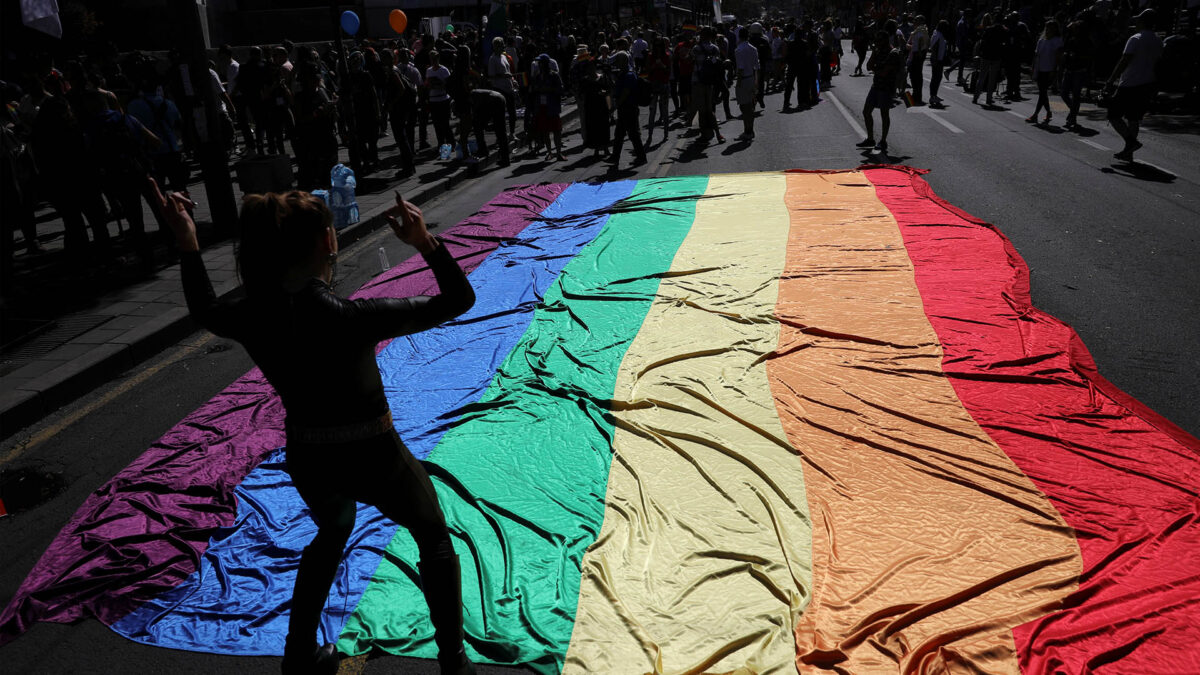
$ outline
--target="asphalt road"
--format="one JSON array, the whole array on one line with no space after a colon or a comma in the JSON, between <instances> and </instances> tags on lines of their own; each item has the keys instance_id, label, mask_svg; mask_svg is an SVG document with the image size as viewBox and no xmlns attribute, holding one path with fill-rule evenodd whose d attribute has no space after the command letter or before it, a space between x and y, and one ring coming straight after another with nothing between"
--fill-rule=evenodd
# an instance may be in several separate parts
<instances>
[{"instance_id":1,"label":"asphalt road","mask_svg":"<svg viewBox=\"0 0 1200 675\"><path fill-rule=\"evenodd\" d=\"M670 141L650 147L651 162L637 171L611 169L572 147L564 164L521 159L507 169L492 171L425 206L430 221L442 228L453 226L510 184L806 168L853 168L864 161L903 163L932 170L926 177L938 194L967 211L997 225L1014 243L1031 268L1035 305L1076 327L1107 378L1193 434L1200 434L1200 407L1194 401L1200 386L1200 165L1200 127L1167 117L1149 121L1135 167L1111 159L1120 142L1097 110L1083 117L1085 132L1035 128L1023 121L1033 108L1033 100L991 110L975 106L953 86L942 87L947 109L895 109L889 157L866 156L853 144L861 139L861 106L869 80L842 75L820 105L805 112L781 113L782 95L770 95L753 144L734 142L741 123L735 120L723 127L729 143L700 148L674 130ZM29 468L62 475L64 490L37 508L0 521L0 603L6 603L47 545L83 500L178 421L251 367L250 359L235 344L198 332L149 362L0 444L2 468ZM40 624L0 652L5 673L277 673L278 660L187 653L135 645L90 619L74 626ZM394 263L414 253L385 231L378 231L341 254L338 289L347 295L380 270L376 250L383 245ZM436 673L433 662L387 656L344 662L343 673ZM515 672L520 669L481 667L480 673Z\"/></svg>"}]
</instances>

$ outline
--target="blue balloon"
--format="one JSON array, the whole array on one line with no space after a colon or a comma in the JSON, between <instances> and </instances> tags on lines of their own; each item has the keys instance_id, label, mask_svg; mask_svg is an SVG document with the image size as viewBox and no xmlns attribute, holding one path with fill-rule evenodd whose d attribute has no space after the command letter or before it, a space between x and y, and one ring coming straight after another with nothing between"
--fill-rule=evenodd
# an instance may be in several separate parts
<instances>
[{"instance_id":1,"label":"blue balloon","mask_svg":"<svg viewBox=\"0 0 1200 675\"><path fill-rule=\"evenodd\" d=\"M344 31L350 35L355 35L360 27L360 20L356 13L348 10L342 13L341 18L341 26Z\"/></svg>"}]
</instances>

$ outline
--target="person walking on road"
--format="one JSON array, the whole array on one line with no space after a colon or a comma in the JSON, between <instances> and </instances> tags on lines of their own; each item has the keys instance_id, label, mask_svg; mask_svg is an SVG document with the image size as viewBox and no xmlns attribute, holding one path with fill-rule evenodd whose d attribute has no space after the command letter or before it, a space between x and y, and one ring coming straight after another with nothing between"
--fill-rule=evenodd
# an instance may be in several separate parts
<instances>
[{"instance_id":1,"label":"person walking on road","mask_svg":"<svg viewBox=\"0 0 1200 675\"><path fill-rule=\"evenodd\" d=\"M645 164L647 160L644 146L640 137L638 104L636 93L639 83L638 77L632 70L628 53L621 50L613 55L612 64L614 84L613 93L617 116L617 120L611 156L606 161L618 166L624 139L629 136L635 155L634 166Z\"/></svg>"},{"instance_id":2,"label":"person walking on road","mask_svg":"<svg viewBox=\"0 0 1200 675\"><path fill-rule=\"evenodd\" d=\"M962 10L955 28L954 37L955 53L955 60L948 66L943 74L945 78L949 78L954 69L958 70L956 86L966 88L967 82L964 76L965 65L974 50L974 44L972 27L965 10Z\"/></svg>"},{"instance_id":3,"label":"person walking on road","mask_svg":"<svg viewBox=\"0 0 1200 675\"><path fill-rule=\"evenodd\" d=\"M713 42L716 33L712 27L706 26L700 30L699 41L692 51L692 59L694 66L692 81L692 104L699 116L700 140L705 143L715 136L719 143L724 143L725 139L719 130L715 114L716 90L724 76L724 62L719 49Z\"/></svg>"},{"instance_id":4,"label":"person walking on road","mask_svg":"<svg viewBox=\"0 0 1200 675\"><path fill-rule=\"evenodd\" d=\"M929 49L931 64L931 76L929 90L929 102L934 107L942 107L943 101L938 95L940 85L943 79L943 69L949 57L949 21L941 20L937 25L930 40Z\"/></svg>"},{"instance_id":5,"label":"person walking on road","mask_svg":"<svg viewBox=\"0 0 1200 675\"><path fill-rule=\"evenodd\" d=\"M654 41L651 51L645 62L645 70L651 91L651 102L648 115L648 131L647 145L651 144L656 120L656 111L663 130L665 143L669 135L669 114L671 63L671 56L666 38L658 37Z\"/></svg>"},{"instance_id":6,"label":"person walking on road","mask_svg":"<svg viewBox=\"0 0 1200 675\"><path fill-rule=\"evenodd\" d=\"M907 40L908 55L907 60L908 77L912 87L915 105L923 105L923 71L926 57L930 44L930 39L924 15L918 15L915 20L915 25Z\"/></svg>"},{"instance_id":7,"label":"person walking on road","mask_svg":"<svg viewBox=\"0 0 1200 675\"><path fill-rule=\"evenodd\" d=\"M739 43L735 51L736 80L735 89L737 102L740 110L743 124L743 133L738 140L752 140L755 136L754 130L755 98L758 82L762 76L758 51L748 40L750 34L746 28L740 28L739 33Z\"/></svg>"},{"instance_id":8,"label":"person walking on road","mask_svg":"<svg viewBox=\"0 0 1200 675\"><path fill-rule=\"evenodd\" d=\"M386 216L397 237L417 249L432 269L441 294L433 296L347 300L335 295L330 286L338 249L331 212L321 199L300 191L247 196L241 208L237 257L246 297L231 301L217 300L200 254L189 200L177 191L165 198L155 184L153 191L179 246L185 297L192 317L212 333L241 342L279 395L286 411L286 469L319 530L302 554L294 588L282 666L283 673L336 673L339 659L334 643L318 647L316 637L322 610L354 526L357 502L375 505L382 514L408 529L420 550L419 577L434 628L440 669L444 675L473 675L476 671L464 651L460 567L432 480L396 433L373 353L379 341L432 328L466 312L476 301L470 282L442 241L428 233L422 213L416 206L398 199Z\"/></svg>"},{"instance_id":9,"label":"person walking on road","mask_svg":"<svg viewBox=\"0 0 1200 675\"><path fill-rule=\"evenodd\" d=\"M1093 55L1092 42L1085 23L1080 20L1074 20L1068 25L1066 38L1063 48L1061 63L1062 76L1060 86L1060 96L1068 108L1065 126L1069 130L1076 127L1083 86L1088 80L1091 68Z\"/></svg>"},{"instance_id":10,"label":"person walking on road","mask_svg":"<svg viewBox=\"0 0 1200 675\"><path fill-rule=\"evenodd\" d=\"M1008 39L1007 30L1002 24L993 22L991 14L985 13L980 23L980 35L976 47L978 66L974 77L975 81L973 92L972 103L977 104L981 93L986 93L986 106L992 106L1003 57Z\"/></svg>"},{"instance_id":11,"label":"person walking on road","mask_svg":"<svg viewBox=\"0 0 1200 675\"><path fill-rule=\"evenodd\" d=\"M1033 61L1033 76L1038 89L1038 97L1033 114L1025 121L1031 123L1037 123L1038 114L1044 107L1045 111L1045 118L1042 124L1049 125L1052 119L1052 112L1050 106L1048 90L1057 71L1063 47L1063 43L1057 21L1051 19L1046 22L1043 33L1036 46Z\"/></svg>"},{"instance_id":12,"label":"person walking on road","mask_svg":"<svg viewBox=\"0 0 1200 675\"><path fill-rule=\"evenodd\" d=\"M866 125L867 137L858 143L859 147L872 148L886 153L888 145L887 139L890 128L890 109L893 105L898 74L904 69L904 58L900 50L892 47L892 37L888 31L879 31L876 36L874 47L866 68L873 73L873 80L864 105L863 114ZM872 113L875 108L879 110L881 118L881 134L877 142L874 138L874 123Z\"/></svg>"},{"instance_id":13,"label":"person walking on road","mask_svg":"<svg viewBox=\"0 0 1200 675\"><path fill-rule=\"evenodd\" d=\"M1145 9L1136 18L1137 32L1126 40L1123 52L1107 82L1108 87L1117 86L1108 106L1108 118L1113 127L1125 142L1124 149L1114 154L1115 158L1124 161L1132 161L1134 152L1143 146L1138 140L1140 121L1146 112L1155 92L1155 67L1163 52L1163 43L1154 31L1156 14L1153 9Z\"/></svg>"}]
</instances>

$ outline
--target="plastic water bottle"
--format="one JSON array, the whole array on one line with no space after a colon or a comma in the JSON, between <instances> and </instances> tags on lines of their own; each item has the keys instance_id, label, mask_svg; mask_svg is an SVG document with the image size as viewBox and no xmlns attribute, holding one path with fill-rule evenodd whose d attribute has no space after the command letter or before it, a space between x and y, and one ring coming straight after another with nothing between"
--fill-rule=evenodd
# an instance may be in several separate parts
<instances>
[{"instance_id":1,"label":"plastic water bottle","mask_svg":"<svg viewBox=\"0 0 1200 675\"><path fill-rule=\"evenodd\" d=\"M442 160L449 160L451 156L453 149L450 144L442 144L439 149L439 158Z\"/></svg>"},{"instance_id":2,"label":"plastic water bottle","mask_svg":"<svg viewBox=\"0 0 1200 675\"><path fill-rule=\"evenodd\" d=\"M381 272L385 272L390 269L390 265L388 259L385 248L381 245L378 249L379 260L381 268Z\"/></svg>"}]
</instances>

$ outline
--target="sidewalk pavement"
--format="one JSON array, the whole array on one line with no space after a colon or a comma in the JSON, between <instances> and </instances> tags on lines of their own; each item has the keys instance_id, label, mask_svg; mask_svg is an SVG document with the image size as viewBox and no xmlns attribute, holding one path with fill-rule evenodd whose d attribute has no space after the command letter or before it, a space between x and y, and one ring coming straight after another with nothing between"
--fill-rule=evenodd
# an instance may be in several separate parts
<instances>
[{"instance_id":1,"label":"sidewalk pavement","mask_svg":"<svg viewBox=\"0 0 1200 675\"><path fill-rule=\"evenodd\" d=\"M177 261L149 276L106 292L86 307L66 311L46 323L43 331L4 351L0 359L0 439L8 437L149 358L198 329L188 314ZM366 179L375 182L371 192L356 194L361 220L338 231L339 247L345 247L385 225L384 211L395 202L393 190L399 190L405 199L419 205L429 201L499 161L494 146L488 158L472 165L462 161L447 163L434 160L418 165L418 174L401 180L390 179L391 171L384 169ZM222 298L238 289L233 241L228 239L205 245L202 252L216 295ZM203 202L204 191L198 183L190 192L201 200L194 217L203 236L208 213ZM577 109L570 105L563 110L564 123L576 117ZM147 229L153 235L154 220L145 204ZM520 131L513 147L522 140Z\"/></svg>"}]
</instances>

